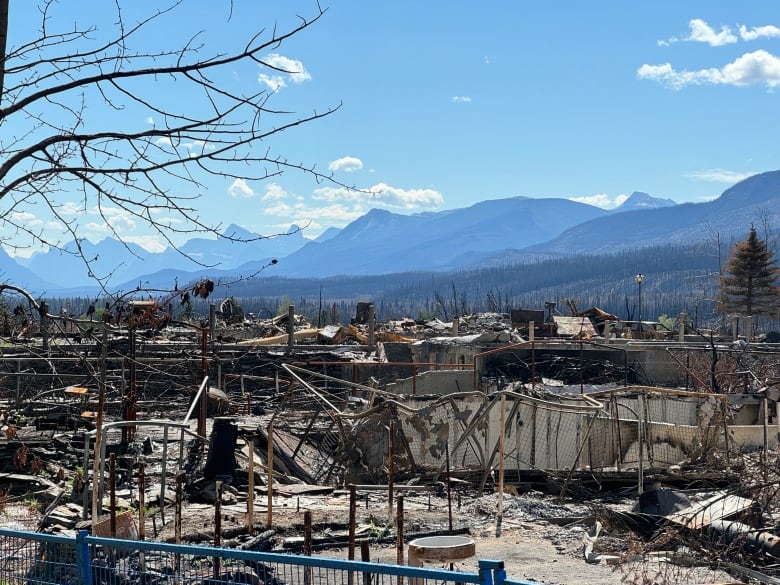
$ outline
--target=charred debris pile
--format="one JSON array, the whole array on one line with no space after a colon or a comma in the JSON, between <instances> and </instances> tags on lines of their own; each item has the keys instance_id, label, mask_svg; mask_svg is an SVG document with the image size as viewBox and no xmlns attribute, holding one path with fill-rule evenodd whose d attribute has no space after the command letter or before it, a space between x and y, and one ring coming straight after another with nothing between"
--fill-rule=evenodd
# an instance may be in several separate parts
<instances>
[{"instance_id":1,"label":"charred debris pile","mask_svg":"<svg viewBox=\"0 0 780 585\"><path fill-rule=\"evenodd\" d=\"M600 529L630 533L643 551L662 550L671 559L687 555L696 562L729 563L746 571L773 573L779 555L777 493L778 402L780 390L776 347L753 339L716 339L685 330L664 331L647 324L627 324L596 309L566 318L538 311L464 316L449 322L403 320L376 324L370 304L360 304L350 325L317 328L293 312L266 320L247 319L232 305L195 324L175 321L153 301L129 302L123 316L88 320L49 315L9 336L0 348L0 508L4 513L29 505L27 528L66 532L85 527L96 533L160 539L216 542L226 537L232 547L300 548L301 509L318 510L332 533L322 544L356 537L392 539L403 518L396 518L398 496L408 497L407 517L419 534L466 532L477 522L504 522L526 500L567 501L573 512L537 512L551 522L587 525L590 531L582 546L585 563L631 553L623 538L618 551L599 540ZM465 502L486 501L490 510L478 516ZM344 517L360 501L361 514Z\"/></svg>"}]
</instances>

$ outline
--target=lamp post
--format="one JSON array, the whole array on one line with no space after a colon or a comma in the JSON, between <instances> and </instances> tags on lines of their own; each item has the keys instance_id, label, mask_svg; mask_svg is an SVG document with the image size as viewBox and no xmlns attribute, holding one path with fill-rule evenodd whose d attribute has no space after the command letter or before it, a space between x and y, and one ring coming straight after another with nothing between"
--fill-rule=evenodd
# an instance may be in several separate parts
<instances>
[{"instance_id":1,"label":"lamp post","mask_svg":"<svg viewBox=\"0 0 780 585\"><path fill-rule=\"evenodd\" d=\"M640 331L640 335L643 330L642 323L642 283L644 279L644 275L640 273L635 275L634 279L638 286L638 330Z\"/></svg>"}]
</instances>

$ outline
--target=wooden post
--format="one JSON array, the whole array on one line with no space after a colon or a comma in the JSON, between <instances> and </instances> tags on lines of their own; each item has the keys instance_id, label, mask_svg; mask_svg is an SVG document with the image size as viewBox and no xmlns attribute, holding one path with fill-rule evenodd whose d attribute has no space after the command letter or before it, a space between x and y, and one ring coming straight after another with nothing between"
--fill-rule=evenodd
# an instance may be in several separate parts
<instances>
[{"instance_id":1,"label":"wooden post","mask_svg":"<svg viewBox=\"0 0 780 585\"><path fill-rule=\"evenodd\" d=\"M254 468L254 458L255 454L254 443L254 435L250 435L245 438L248 449L248 477L247 500L247 529L250 536L253 532L254 520L254 489L255 485Z\"/></svg>"},{"instance_id":2,"label":"wooden post","mask_svg":"<svg viewBox=\"0 0 780 585\"><path fill-rule=\"evenodd\" d=\"M267 441L268 445L267 450L267 467L266 471L267 477L267 515L266 528L271 528L273 521L273 421L270 421L267 430Z\"/></svg>"},{"instance_id":3,"label":"wooden post","mask_svg":"<svg viewBox=\"0 0 780 585\"><path fill-rule=\"evenodd\" d=\"M288 340L288 352L292 353L294 345L294 305L288 305L288 320L287 324Z\"/></svg>"},{"instance_id":4,"label":"wooden post","mask_svg":"<svg viewBox=\"0 0 780 585\"><path fill-rule=\"evenodd\" d=\"M136 356L136 341L137 337L135 328L131 326L128 330L128 335L129 353L128 357L129 367L129 382L123 403L123 420L128 421L135 421L137 417L137 379ZM122 426L122 442L125 447L135 439L136 426Z\"/></svg>"},{"instance_id":5,"label":"wooden post","mask_svg":"<svg viewBox=\"0 0 780 585\"><path fill-rule=\"evenodd\" d=\"M638 464L638 495L640 495L644 492L644 488L643 484L644 480L644 437L645 431L643 423L644 423L644 393L640 392L638 395L637 407L638 431L638 455L639 459Z\"/></svg>"},{"instance_id":6,"label":"wooden post","mask_svg":"<svg viewBox=\"0 0 780 585\"><path fill-rule=\"evenodd\" d=\"M145 500L145 463L141 461L138 468L139 469L138 490L139 512L139 540L145 540L145 523L146 519Z\"/></svg>"},{"instance_id":7,"label":"wooden post","mask_svg":"<svg viewBox=\"0 0 780 585\"><path fill-rule=\"evenodd\" d=\"M215 495L214 518L214 547L221 547L221 519L221 509L223 486L223 482L218 479L215 483ZM220 575L220 557L216 554L213 558L213 571L214 579L219 581Z\"/></svg>"},{"instance_id":8,"label":"wooden post","mask_svg":"<svg viewBox=\"0 0 780 585\"><path fill-rule=\"evenodd\" d=\"M393 448L395 429L394 421L391 420L388 429L388 466L387 464L388 472L388 518L391 519L393 514L394 484L394 455Z\"/></svg>"},{"instance_id":9,"label":"wooden post","mask_svg":"<svg viewBox=\"0 0 780 585\"><path fill-rule=\"evenodd\" d=\"M397 556L396 560L398 565L404 564L404 496L400 494L397 498L397 508L396 512L397 516Z\"/></svg>"},{"instance_id":10,"label":"wooden post","mask_svg":"<svg viewBox=\"0 0 780 585\"><path fill-rule=\"evenodd\" d=\"M183 480L184 476L183 472L179 472L176 477L174 524L174 536L175 544L181 544L182 514L183 486ZM175 567L177 574L181 569L181 553L175 553ZM161 504L161 510L164 506L164 500Z\"/></svg>"},{"instance_id":11,"label":"wooden post","mask_svg":"<svg viewBox=\"0 0 780 585\"><path fill-rule=\"evenodd\" d=\"M348 532L348 560L355 560L355 545L356 523L356 486L353 484L349 484L349 509Z\"/></svg>"},{"instance_id":12,"label":"wooden post","mask_svg":"<svg viewBox=\"0 0 780 585\"><path fill-rule=\"evenodd\" d=\"M183 479L184 475L181 471L176 477L175 502L174 533L175 543L180 545L181 541L182 515L183 485ZM164 507L164 502L160 504Z\"/></svg>"},{"instance_id":13,"label":"wooden post","mask_svg":"<svg viewBox=\"0 0 780 585\"><path fill-rule=\"evenodd\" d=\"M200 397L199 411L197 425L197 432L198 436L197 443L201 446L205 444L206 427L206 423L208 408L208 387L206 384ZM208 351L208 329L201 329L201 359L202 373L204 380L208 375L208 363L207 359Z\"/></svg>"},{"instance_id":14,"label":"wooden post","mask_svg":"<svg viewBox=\"0 0 780 585\"><path fill-rule=\"evenodd\" d=\"M361 560L363 562L370 562L370 553L369 542L365 539L360 540ZM362 585L371 585L372 575L371 573L363 572L363 581Z\"/></svg>"},{"instance_id":15,"label":"wooden post","mask_svg":"<svg viewBox=\"0 0 780 585\"><path fill-rule=\"evenodd\" d=\"M116 517L116 453L110 453L109 474L109 483L110 505L110 534L112 538L116 537L117 520Z\"/></svg>"},{"instance_id":16,"label":"wooden post","mask_svg":"<svg viewBox=\"0 0 780 585\"><path fill-rule=\"evenodd\" d=\"M376 322L375 307L373 303L370 303L368 309L368 351L369 353L373 351L375 347L375 328Z\"/></svg>"},{"instance_id":17,"label":"wooden post","mask_svg":"<svg viewBox=\"0 0 780 585\"><path fill-rule=\"evenodd\" d=\"M304 539L303 552L305 556L312 556L312 520L311 511L307 510L304 513ZM308 566L304 568L304 585L311 585L312 581L312 568Z\"/></svg>"},{"instance_id":18,"label":"wooden post","mask_svg":"<svg viewBox=\"0 0 780 585\"><path fill-rule=\"evenodd\" d=\"M163 446L161 468L160 493L160 512L163 525L165 522L165 500L166 488L167 466L168 441L169 437L169 426L166 424L163 431Z\"/></svg>"},{"instance_id":19,"label":"wooden post","mask_svg":"<svg viewBox=\"0 0 780 585\"><path fill-rule=\"evenodd\" d=\"M105 402L107 371L107 348L108 326L104 321L102 325L99 392L98 409L96 420L96 426L95 443L93 447L92 500L92 519L93 525L99 521L102 510L102 478L99 477L100 463L100 455L102 451L103 437L102 438Z\"/></svg>"},{"instance_id":20,"label":"wooden post","mask_svg":"<svg viewBox=\"0 0 780 585\"><path fill-rule=\"evenodd\" d=\"M446 477L447 496L448 506L448 521L449 533L452 534L453 528L452 502L451 491L451 475L450 464L449 441L449 436L446 444L445 442Z\"/></svg>"},{"instance_id":21,"label":"wooden post","mask_svg":"<svg viewBox=\"0 0 780 585\"><path fill-rule=\"evenodd\" d=\"M48 316L48 306L46 302L41 302L39 315L40 319L40 327L42 338L42 346L43 350L48 350L49 348Z\"/></svg>"},{"instance_id":22,"label":"wooden post","mask_svg":"<svg viewBox=\"0 0 780 585\"><path fill-rule=\"evenodd\" d=\"M503 514L504 477L505 438L506 394L502 393L500 397L499 443L499 467L497 511L496 530L496 537L501 537Z\"/></svg>"},{"instance_id":23,"label":"wooden post","mask_svg":"<svg viewBox=\"0 0 780 585\"><path fill-rule=\"evenodd\" d=\"M763 474L764 482L768 481L768 408L768 401L765 395L762 400L761 408L763 415L763 453L762 451Z\"/></svg>"},{"instance_id":24,"label":"wooden post","mask_svg":"<svg viewBox=\"0 0 780 585\"><path fill-rule=\"evenodd\" d=\"M304 537L303 554L306 556L312 556L312 518L310 510L304 510Z\"/></svg>"}]
</instances>

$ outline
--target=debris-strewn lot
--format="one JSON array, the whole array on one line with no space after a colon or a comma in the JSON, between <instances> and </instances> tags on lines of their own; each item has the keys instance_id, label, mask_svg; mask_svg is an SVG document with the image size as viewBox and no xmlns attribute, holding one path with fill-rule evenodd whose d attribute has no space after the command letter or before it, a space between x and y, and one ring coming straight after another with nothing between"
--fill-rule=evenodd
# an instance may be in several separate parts
<instances>
[{"instance_id":1,"label":"debris-strewn lot","mask_svg":"<svg viewBox=\"0 0 780 585\"><path fill-rule=\"evenodd\" d=\"M421 538L451 535L474 539L475 555L451 560L456 569L475 570L478 558L504 559L509 577L548 583L698 583L780 579L777 436L770 418L780 394L775 383L758 392L730 396L672 388L616 385L627 373L625 355L618 369L597 366L611 385L584 388L582 348L562 361L550 352L538 364L509 351L518 336L499 327L486 333L426 339L426 359L457 360L460 366L416 372L414 341L396 332L373 351L364 346L364 329L353 326L324 333L296 322L297 332L323 343L323 337L356 342L345 346L278 346L283 324L273 319L264 335L226 344L227 330L210 342L204 327L143 337L117 330L76 347L15 348L4 364L0 403L0 522L7 527L65 534L85 529L97 534L257 550L358 558L389 563L406 562L411 543ZM550 379L529 383L513 377L538 367L548 374L576 373L582 382L573 388ZM479 364L498 373L491 377L476 369L482 342L507 360L480 359ZM436 335L453 328L443 323Z\"/></svg>"}]
</instances>

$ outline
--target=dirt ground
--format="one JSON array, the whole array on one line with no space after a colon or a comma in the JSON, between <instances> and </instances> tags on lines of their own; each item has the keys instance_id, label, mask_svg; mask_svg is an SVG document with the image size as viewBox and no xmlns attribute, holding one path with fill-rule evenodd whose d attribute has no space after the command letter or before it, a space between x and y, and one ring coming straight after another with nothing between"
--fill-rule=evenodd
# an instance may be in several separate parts
<instances>
[{"instance_id":1,"label":"dirt ground","mask_svg":"<svg viewBox=\"0 0 780 585\"><path fill-rule=\"evenodd\" d=\"M593 523L592 510L585 504L555 502L549 495L532 493L519 496L505 495L500 535L496 535L497 494L462 499L452 510L454 533L472 537L475 542L476 556L451 564L455 570L476 572L478 559L504 560L508 578L552 585L616 585L625 583L670 585L675 584L733 583L737 581L725 573L704 567L681 566L667 561L664 554L644 555L630 552L629 533L604 529L595 543L594 552L610 557L608 561L587 563L584 556L584 538ZM348 558L348 548L345 541L324 545L317 542L345 537L349 506L348 496L344 491L325 496L274 497L273 527L273 551L300 554L300 547L290 547L291 540L299 543L303 532L302 517L305 510L311 511L314 555L335 558ZM382 494L372 493L367 496L368 504L357 507L357 538L369 540L370 561L396 564L399 553L395 538L395 516L391 519ZM403 564L407 559L409 542L419 535L446 532L450 525L447 498L417 494L405 497ZM190 504L185 507L183 534L202 534L213 526L213 507L207 504ZM246 504L238 502L223 506L222 528L226 533L246 522ZM266 500L262 495L255 503L255 533L268 530ZM171 526L167 525L158 538L164 540L171 537ZM446 569L450 564L432 564L427 566ZM556 518L554 523L541 517ZM359 546L355 557L360 559Z\"/></svg>"},{"instance_id":2,"label":"dirt ground","mask_svg":"<svg viewBox=\"0 0 780 585\"><path fill-rule=\"evenodd\" d=\"M498 496L486 496L475 502L464 513L456 515L455 524L464 527L469 525L468 534L475 542L476 554L473 558L454 563L453 569L473 572L477 570L478 559L503 559L508 578L552 585L615 585L629 583L643 584L712 583L731 583L735 580L721 571L715 571L702 567L681 567L665 561L663 556L644 557L630 554L626 549L629 534L602 532L593 549L614 559L597 563L586 563L584 557L584 537L591 526L586 522L562 526L538 519L522 511L523 505L514 506L524 497L506 496L505 513L500 532L497 537L495 517L473 515L474 507L493 504ZM397 548L395 544L377 545L370 546L371 561L397 563ZM319 555L345 558L347 551L343 548L317 552ZM549 505L546 497L535 500L532 496L526 500L544 507ZM582 512L581 506L573 506L573 513ZM443 564L437 568L450 568Z\"/></svg>"},{"instance_id":3,"label":"dirt ground","mask_svg":"<svg viewBox=\"0 0 780 585\"><path fill-rule=\"evenodd\" d=\"M629 583L648 584L697 583L733 583L733 579L724 573L703 568L680 567L662 561L637 559L620 561L614 564L601 563L593 564L584 562L582 538L585 528L575 527L564 529L542 523L528 523L522 527L506 527L498 538L494 530L486 529L471 536L475 541L477 554L475 558L460 562L455 565L456 570L477 571L477 558L503 560L508 578L552 585L615 585ZM371 550L372 560L383 562L395 562L396 552L394 547L387 546L381 547L373 546Z\"/></svg>"}]
</instances>

